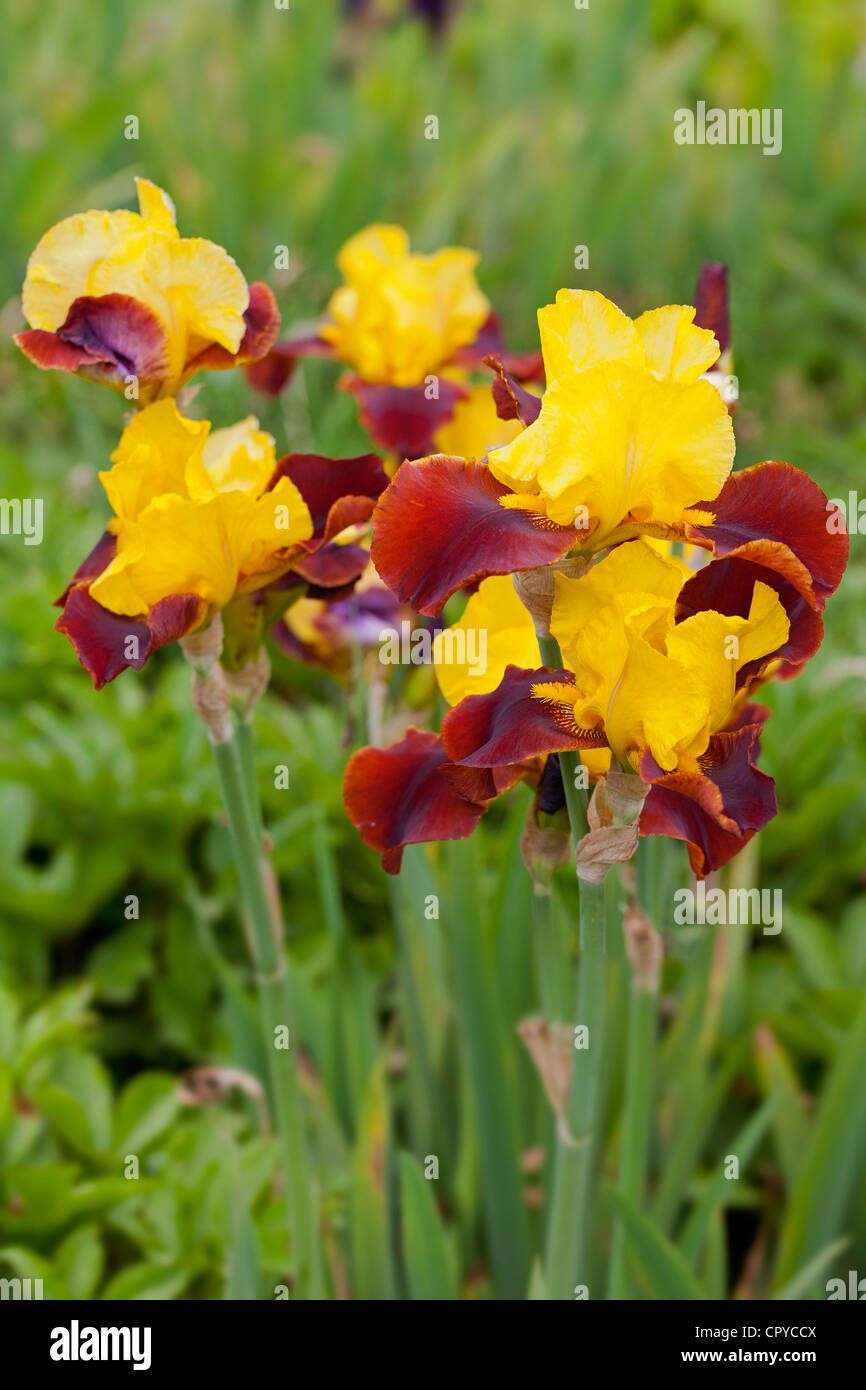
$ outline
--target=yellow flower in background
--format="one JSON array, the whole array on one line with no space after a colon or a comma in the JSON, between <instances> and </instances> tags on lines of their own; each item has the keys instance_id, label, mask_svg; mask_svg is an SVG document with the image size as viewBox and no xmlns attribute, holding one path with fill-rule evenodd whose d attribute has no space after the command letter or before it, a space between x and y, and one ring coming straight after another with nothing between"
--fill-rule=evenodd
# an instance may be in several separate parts
<instances>
[{"instance_id":1,"label":"yellow flower in background","mask_svg":"<svg viewBox=\"0 0 866 1390\"><path fill-rule=\"evenodd\" d=\"M234 260L222 247L202 238L182 238L177 230L173 203L167 194L146 179L136 178L140 211L89 211L68 216L45 233L31 255L22 292L22 309L32 331L17 336L20 347L37 365L75 371L123 391L131 378L139 382L139 394L128 398L145 402L175 393L199 367L224 367L262 355L275 338L280 319L267 286L249 286Z\"/></svg>"},{"instance_id":2,"label":"yellow flower in background","mask_svg":"<svg viewBox=\"0 0 866 1390\"><path fill-rule=\"evenodd\" d=\"M500 418L489 384L470 386L468 397L458 400L451 418L434 433L433 442L436 451L442 454L465 458L480 458L489 452L511 442L524 428L519 420L504 420Z\"/></svg>"},{"instance_id":3,"label":"yellow flower in background","mask_svg":"<svg viewBox=\"0 0 866 1390\"><path fill-rule=\"evenodd\" d=\"M748 617L728 616L707 609L675 622L676 603L683 580L682 565L665 559L642 539L621 545L579 579L557 574L550 630L558 640L566 666L575 674L575 687L539 683L532 695L569 708L569 718L582 728L604 727L608 743L622 761L634 764L645 748L663 770L694 765L707 748L710 735L726 725L735 706L737 674L742 666L778 649L787 639L790 622L774 588L756 581Z\"/></svg>"},{"instance_id":4,"label":"yellow flower in background","mask_svg":"<svg viewBox=\"0 0 866 1390\"><path fill-rule=\"evenodd\" d=\"M698 379L719 355L714 335L693 325L694 308L668 305L632 320L599 293L567 290L558 292L555 304L538 311L547 382L538 419L490 457L490 470L513 494L502 499L502 505L537 513L558 524L589 528L591 548L602 548L620 527L664 531L678 527L695 503L716 497L731 470L735 448L733 430L726 406L712 384Z\"/></svg>"},{"instance_id":5,"label":"yellow flower in background","mask_svg":"<svg viewBox=\"0 0 866 1390\"><path fill-rule=\"evenodd\" d=\"M375 224L350 237L339 252L338 265L345 282L332 296L327 310L330 321L321 326L321 336L336 349L336 355L368 383L413 387L448 363L457 350L471 342L490 313L490 305L476 283L477 254L465 248L444 248L429 256L410 252L408 234L400 227Z\"/></svg>"},{"instance_id":6,"label":"yellow flower in background","mask_svg":"<svg viewBox=\"0 0 866 1390\"><path fill-rule=\"evenodd\" d=\"M287 569L299 543L312 535L311 515L297 487L284 476L271 491L265 491L275 465L273 442L252 417L232 427L211 432L209 422L186 420L170 400L147 407L128 425L115 452L113 468L100 476L115 514L108 529L116 536L116 556L90 586L92 597L106 609L128 616L140 616L169 595L196 594L214 611L222 609L239 589L258 587Z\"/></svg>"}]
</instances>

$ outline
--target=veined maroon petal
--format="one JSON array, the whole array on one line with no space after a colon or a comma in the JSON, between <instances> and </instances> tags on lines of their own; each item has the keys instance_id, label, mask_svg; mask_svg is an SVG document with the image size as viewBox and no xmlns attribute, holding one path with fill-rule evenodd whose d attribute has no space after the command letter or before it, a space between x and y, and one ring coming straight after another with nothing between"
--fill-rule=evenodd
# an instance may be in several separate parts
<instances>
[{"instance_id":1,"label":"veined maroon petal","mask_svg":"<svg viewBox=\"0 0 866 1390\"><path fill-rule=\"evenodd\" d=\"M533 513L499 506L499 498L509 494L509 489L497 481L484 464L436 454L400 468L379 501L373 515L372 558L381 577L402 602L408 602L420 613L438 617L448 597L460 588L492 574L503 574L549 564L562 557L580 538L575 528L557 526Z\"/></svg>"},{"instance_id":2,"label":"veined maroon petal","mask_svg":"<svg viewBox=\"0 0 866 1390\"><path fill-rule=\"evenodd\" d=\"M249 303L243 317L247 328L236 353L232 354L222 344L212 343L186 363L186 371L190 373L201 370L222 370L256 361L266 356L274 344L280 327L280 314L273 293L264 282L253 282L249 287Z\"/></svg>"},{"instance_id":3,"label":"veined maroon petal","mask_svg":"<svg viewBox=\"0 0 866 1390\"><path fill-rule=\"evenodd\" d=\"M270 396L279 395L293 377L298 361L307 356L333 358L335 354L334 346L316 334L307 335L285 339L274 343L270 350L258 360L248 363L244 370L248 382L253 389Z\"/></svg>"},{"instance_id":4,"label":"veined maroon petal","mask_svg":"<svg viewBox=\"0 0 866 1390\"><path fill-rule=\"evenodd\" d=\"M689 537L711 540L716 558L734 554L783 575L818 613L839 583L847 563L849 540L838 510L829 510L826 495L807 474L782 461L767 461L731 475L715 500L698 503L696 508L713 513L715 520L708 525L687 527Z\"/></svg>"},{"instance_id":5,"label":"veined maroon petal","mask_svg":"<svg viewBox=\"0 0 866 1390\"><path fill-rule=\"evenodd\" d=\"M144 304L127 295L110 294L96 297L82 296L73 302L62 326L54 333L34 329L17 335L15 341L28 358L43 369L55 368L81 373L104 384L118 386L130 375L142 381L161 380L169 374L165 330L156 315Z\"/></svg>"},{"instance_id":6,"label":"veined maroon petal","mask_svg":"<svg viewBox=\"0 0 866 1390\"><path fill-rule=\"evenodd\" d=\"M748 617L755 583L761 582L775 589L791 623L788 639L777 651L743 666L738 673L737 686L745 685L775 658L786 663L779 673L785 678L792 677L819 648L823 634L823 620L791 582L775 571L738 556L723 559L713 560L686 582L678 597L677 622L704 610L712 610L730 616Z\"/></svg>"},{"instance_id":7,"label":"veined maroon petal","mask_svg":"<svg viewBox=\"0 0 866 1390\"><path fill-rule=\"evenodd\" d=\"M442 737L448 755L456 765L478 767L501 767L553 752L607 746L603 731L581 729L575 725L571 706L532 696L533 685L553 683L571 688L575 685L572 673L565 671L554 672L544 667L532 670L509 665L498 687L493 692L467 696L446 715L442 727Z\"/></svg>"},{"instance_id":8,"label":"veined maroon petal","mask_svg":"<svg viewBox=\"0 0 866 1390\"><path fill-rule=\"evenodd\" d=\"M71 588L55 627L70 639L81 663L91 676L97 691L128 667L141 668L153 651L193 630L203 618L206 606L200 597L192 594L172 595L156 603L144 621L115 614L104 608L92 598L86 585L80 584Z\"/></svg>"},{"instance_id":9,"label":"veined maroon petal","mask_svg":"<svg viewBox=\"0 0 866 1390\"><path fill-rule=\"evenodd\" d=\"M499 418L506 420L517 419L525 426L532 424L539 415L541 408L541 399L523 388L513 376L508 373L502 362L496 356L490 355L483 360L494 372L492 391Z\"/></svg>"},{"instance_id":10,"label":"veined maroon petal","mask_svg":"<svg viewBox=\"0 0 866 1390\"><path fill-rule=\"evenodd\" d=\"M711 330L719 343L720 354L724 352L730 343L730 332L728 298L728 266L722 263L704 262L700 269L695 290L695 326Z\"/></svg>"},{"instance_id":11,"label":"veined maroon petal","mask_svg":"<svg viewBox=\"0 0 866 1390\"><path fill-rule=\"evenodd\" d=\"M343 786L343 799L349 817L367 844L382 854L383 867L390 873L398 873L404 845L414 843L465 838L472 832L486 808L486 802L468 800L455 789L442 773L449 763L441 738L435 734L410 728L405 738L387 748L366 747L355 753L347 765Z\"/></svg>"},{"instance_id":12,"label":"veined maroon petal","mask_svg":"<svg viewBox=\"0 0 866 1390\"><path fill-rule=\"evenodd\" d=\"M403 387L370 384L351 374L340 381L340 388L356 396L361 421L375 443L380 447L396 455L399 462L421 458L430 452L434 433L451 418L458 401L470 395L467 388L444 377L437 378L437 397L428 400L426 385Z\"/></svg>"},{"instance_id":13,"label":"veined maroon petal","mask_svg":"<svg viewBox=\"0 0 866 1390\"><path fill-rule=\"evenodd\" d=\"M356 457L336 459L314 454L289 454L279 460L267 489L273 489L281 477L287 477L298 487L311 513L315 540L320 543L331 538L347 526L367 519L371 513L373 504L384 490L388 481L380 457L373 452Z\"/></svg>"},{"instance_id":14,"label":"veined maroon petal","mask_svg":"<svg viewBox=\"0 0 866 1390\"><path fill-rule=\"evenodd\" d=\"M312 554L294 563L293 570L310 584L325 589L341 588L354 583L364 571L369 561L369 553L361 547L351 544L340 545L332 542L324 545Z\"/></svg>"},{"instance_id":15,"label":"veined maroon petal","mask_svg":"<svg viewBox=\"0 0 866 1390\"><path fill-rule=\"evenodd\" d=\"M759 749L761 724L750 724L712 736L706 755L700 761L700 773L672 773L654 779L653 768L642 762L641 775L653 783L640 817L640 834L657 834L686 841L692 869L700 878L725 864L777 813L774 781L753 764Z\"/></svg>"}]
</instances>

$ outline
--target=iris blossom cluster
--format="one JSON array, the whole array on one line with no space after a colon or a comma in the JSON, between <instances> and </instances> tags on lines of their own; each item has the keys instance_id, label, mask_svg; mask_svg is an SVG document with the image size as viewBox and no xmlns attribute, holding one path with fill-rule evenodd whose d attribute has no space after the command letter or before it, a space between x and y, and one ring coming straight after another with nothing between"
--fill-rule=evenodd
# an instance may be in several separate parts
<instances>
[{"instance_id":1,"label":"iris blossom cluster","mask_svg":"<svg viewBox=\"0 0 866 1390\"><path fill-rule=\"evenodd\" d=\"M139 211L90 211L67 218L42 236L29 261L21 302L31 328L17 336L19 347L37 366L71 371L120 391L137 408L112 457L113 467L100 475L112 512L108 528L57 601L63 610L56 627L68 636L98 689L129 666L140 668L155 649L208 628L216 614L222 617L224 665L236 669L255 659L267 627L299 596L344 599L369 563L368 549L355 542L387 480L376 453L342 460L300 453L276 459L273 440L253 417L214 431L209 421L184 418L174 398L201 368L222 369L262 357L275 340L280 319L269 288L247 282L227 251L209 241L179 237L172 200L152 182L138 178Z\"/></svg>"},{"instance_id":2,"label":"iris blossom cluster","mask_svg":"<svg viewBox=\"0 0 866 1390\"><path fill-rule=\"evenodd\" d=\"M476 280L477 254L462 247L445 247L428 256L411 252L407 233L398 226L374 224L353 235L339 251L338 264L344 282L332 295L317 333L282 340L260 361L246 369L251 385L267 394L277 394L291 378L299 357L331 357L349 368L340 385L356 397L362 422L376 445L391 454L396 464L448 446L448 426L453 426L465 439L467 430L483 429L485 444L507 443L517 431L495 419L489 389L472 385L471 374L492 353L504 361L515 380L538 380L542 369L539 355L509 356L503 347L498 322Z\"/></svg>"},{"instance_id":3,"label":"iris blossom cluster","mask_svg":"<svg viewBox=\"0 0 866 1390\"><path fill-rule=\"evenodd\" d=\"M128 666L141 667L155 649L208 625L215 613L223 613L229 650L238 665L254 656L265 620L271 622L299 592L346 594L363 571L368 555L360 546L337 544L338 535L368 518L385 478L377 455L341 460L293 454L276 461L272 437L259 430L254 416L226 429L211 431L210 423L181 417L173 400L154 403L135 416L122 435L110 470L99 475L114 513L107 530L58 601L64 610L56 626L68 636L98 689Z\"/></svg>"},{"instance_id":4,"label":"iris blossom cluster","mask_svg":"<svg viewBox=\"0 0 866 1390\"><path fill-rule=\"evenodd\" d=\"M65 218L42 237L29 259L21 305L30 329L16 336L19 347L38 367L73 372L122 392L127 399L141 405L177 393L199 369L219 370L255 360L267 353L278 333L280 318L272 293L262 282L248 285L237 265L223 248L201 238L182 238L177 231L174 206L168 195L147 179L137 178L139 211L88 211Z\"/></svg>"},{"instance_id":5,"label":"iris blossom cluster","mask_svg":"<svg viewBox=\"0 0 866 1390\"><path fill-rule=\"evenodd\" d=\"M637 787L635 831L686 840L693 869L702 876L726 862L776 813L773 782L755 766L767 711L751 697L769 676L794 676L821 644L823 607L844 573L848 541L816 483L788 463L770 461L733 474L734 438L728 409L714 383L720 343L687 306L666 306L632 320L599 293L565 290L538 314L547 386L539 404L501 369L496 387L500 406L526 426L512 441L480 460L436 454L399 469L373 515L373 561L397 596L427 615L439 615L451 593L474 589L459 625L486 631L488 663L484 677L440 660L437 675L451 708L439 734L414 730L391 748L363 748L347 768L344 792L349 816L392 873L398 870L404 844L468 836L494 797L524 776L549 792L558 781L555 754L578 752L592 780L616 770Z\"/></svg>"}]
</instances>

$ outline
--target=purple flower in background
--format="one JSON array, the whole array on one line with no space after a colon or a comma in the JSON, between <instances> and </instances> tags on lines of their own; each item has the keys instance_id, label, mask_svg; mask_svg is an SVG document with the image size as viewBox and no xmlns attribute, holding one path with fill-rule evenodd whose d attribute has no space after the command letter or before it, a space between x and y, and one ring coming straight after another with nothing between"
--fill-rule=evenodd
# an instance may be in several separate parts
<instances>
[{"instance_id":1,"label":"purple flower in background","mask_svg":"<svg viewBox=\"0 0 866 1390\"><path fill-rule=\"evenodd\" d=\"M449 6L449 0L406 0L405 8L407 12L426 19L432 29L438 31L444 26ZM344 0L344 8L351 15L376 14L377 0Z\"/></svg>"}]
</instances>

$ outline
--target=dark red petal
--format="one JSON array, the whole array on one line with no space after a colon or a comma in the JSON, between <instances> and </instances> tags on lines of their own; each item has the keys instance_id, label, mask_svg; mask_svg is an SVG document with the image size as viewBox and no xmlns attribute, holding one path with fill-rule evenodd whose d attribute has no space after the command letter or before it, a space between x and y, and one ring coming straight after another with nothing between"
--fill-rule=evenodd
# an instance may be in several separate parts
<instances>
[{"instance_id":1,"label":"dark red petal","mask_svg":"<svg viewBox=\"0 0 866 1390\"><path fill-rule=\"evenodd\" d=\"M695 290L695 325L712 331L719 344L720 353L724 353L730 342L730 332L728 298L728 267L722 263L705 262L700 269Z\"/></svg>"},{"instance_id":2,"label":"dark red petal","mask_svg":"<svg viewBox=\"0 0 866 1390\"><path fill-rule=\"evenodd\" d=\"M258 360L266 356L275 342L280 326L280 315L273 293L264 282L254 282L249 287L249 303L244 315L246 327L244 335L236 353L232 353L221 344L213 343L187 362L186 369L189 373L201 370L222 370Z\"/></svg>"},{"instance_id":3,"label":"dark red petal","mask_svg":"<svg viewBox=\"0 0 866 1390\"><path fill-rule=\"evenodd\" d=\"M580 538L576 528L556 526L535 514L499 506L499 499L510 491L495 479L485 465L453 457L435 455L399 468L373 513L372 558L379 574L400 600L411 604L420 613L438 617L448 597L460 588L492 574L502 574L549 564L562 557Z\"/></svg>"},{"instance_id":4,"label":"dark red petal","mask_svg":"<svg viewBox=\"0 0 866 1390\"><path fill-rule=\"evenodd\" d=\"M116 552L116 537L106 530L91 551L75 572L69 584L55 602L54 606L62 607L71 589L79 584L86 584L98 577L113 559Z\"/></svg>"},{"instance_id":5,"label":"dark red petal","mask_svg":"<svg viewBox=\"0 0 866 1390\"><path fill-rule=\"evenodd\" d=\"M731 475L716 499L696 504L699 509L711 512L715 519L710 525L687 527L689 536L711 540L715 556L737 555L775 571L789 581L817 612L823 610L826 599L839 584L847 562L849 542L838 508L829 510L826 495L808 475L783 461L767 461Z\"/></svg>"},{"instance_id":6,"label":"dark red petal","mask_svg":"<svg viewBox=\"0 0 866 1390\"><path fill-rule=\"evenodd\" d=\"M325 542L332 540L348 527L366 522L370 519L377 499L372 496L360 496L348 495L338 499L329 510L322 538ZM318 539L314 537L314 542L304 543L309 546L313 543L318 543Z\"/></svg>"},{"instance_id":7,"label":"dark red petal","mask_svg":"<svg viewBox=\"0 0 866 1390\"><path fill-rule=\"evenodd\" d=\"M753 750L753 759L757 756L760 750L760 733L763 726L769 718L771 711L766 706L753 702L749 702L741 706L723 732L730 733L735 732L748 725L757 725L756 741Z\"/></svg>"},{"instance_id":8,"label":"dark red petal","mask_svg":"<svg viewBox=\"0 0 866 1390\"><path fill-rule=\"evenodd\" d=\"M641 775L653 783L641 814L640 834L657 834L687 841L692 869L700 878L728 862L777 813L774 780L757 769L753 762L759 751L761 724L751 724L712 736L706 755L700 761L701 771L693 774L675 772L654 779L653 769L642 760Z\"/></svg>"},{"instance_id":9,"label":"dark red petal","mask_svg":"<svg viewBox=\"0 0 866 1390\"><path fill-rule=\"evenodd\" d=\"M433 434L451 418L458 401L469 396L465 387L443 377L437 378L438 398L427 399L427 386L398 387L387 385L372 385L353 375L341 379L340 387L356 397L362 423L376 444L397 456L398 461L419 459L431 451Z\"/></svg>"},{"instance_id":10,"label":"dark red petal","mask_svg":"<svg viewBox=\"0 0 866 1390\"><path fill-rule=\"evenodd\" d=\"M245 374L248 382L252 388L266 395L277 396L292 379L298 360L308 356L333 358L335 354L334 347L324 339L313 333L301 337L285 339L275 343L265 355L245 366Z\"/></svg>"},{"instance_id":11,"label":"dark red petal","mask_svg":"<svg viewBox=\"0 0 866 1390\"><path fill-rule=\"evenodd\" d=\"M61 615L55 624L56 630L65 633L73 645L81 663L91 676L97 691L128 667L140 669L154 650L185 635L202 621L206 604L195 594L172 595L156 603L144 621L111 613L92 598L86 585L80 584L70 589ZM130 637L137 640L138 656L128 656Z\"/></svg>"},{"instance_id":12,"label":"dark red petal","mask_svg":"<svg viewBox=\"0 0 866 1390\"><path fill-rule=\"evenodd\" d=\"M343 799L349 817L367 844L383 855L383 866L389 874L399 871L402 848L407 844L464 838L471 834L486 808L486 802L468 800L454 788L442 773L448 762L441 737L411 728L404 739L387 748L365 747L354 754L347 765L343 786Z\"/></svg>"},{"instance_id":13,"label":"dark red petal","mask_svg":"<svg viewBox=\"0 0 866 1390\"><path fill-rule=\"evenodd\" d=\"M308 556L294 563L293 570L309 583L319 588L331 589L350 585L356 581L365 570L369 561L369 553L358 545L329 543Z\"/></svg>"},{"instance_id":14,"label":"dark red petal","mask_svg":"<svg viewBox=\"0 0 866 1390\"><path fill-rule=\"evenodd\" d=\"M530 759L523 762L495 768L458 765L449 762L443 765L442 774L454 788L467 800L478 802L488 802L508 790L524 777L536 782L540 774L538 765L541 759Z\"/></svg>"},{"instance_id":15,"label":"dark red petal","mask_svg":"<svg viewBox=\"0 0 866 1390\"><path fill-rule=\"evenodd\" d=\"M43 370L56 369L76 373L83 364L91 365L102 360L85 349L63 340L57 333L44 330L27 330L14 335L14 341L27 358L35 365Z\"/></svg>"},{"instance_id":16,"label":"dark red petal","mask_svg":"<svg viewBox=\"0 0 866 1390\"><path fill-rule=\"evenodd\" d=\"M485 357L484 361L494 372L492 391L499 418L506 420L517 419L525 426L532 424L539 415L541 408L541 399L524 389L506 370L500 359L493 355Z\"/></svg>"},{"instance_id":17,"label":"dark red petal","mask_svg":"<svg viewBox=\"0 0 866 1390\"><path fill-rule=\"evenodd\" d=\"M291 454L279 459L267 490L274 488L281 477L287 477L298 487L311 513L315 540L321 543L354 522L366 520L371 513L373 504L386 487L388 481L379 456L372 452L351 458L335 459L315 454Z\"/></svg>"},{"instance_id":18,"label":"dark red petal","mask_svg":"<svg viewBox=\"0 0 866 1390\"><path fill-rule=\"evenodd\" d=\"M570 708L531 696L532 685L550 682L573 688L574 676L566 671L553 672L544 667L532 670L509 665L498 687L490 693L467 696L446 715L441 729L447 754L455 764L478 767L500 767L521 762L531 757L558 751L607 746L603 731L579 729L574 724Z\"/></svg>"},{"instance_id":19,"label":"dark red petal","mask_svg":"<svg viewBox=\"0 0 866 1390\"><path fill-rule=\"evenodd\" d=\"M501 363L507 373L517 382L531 382L543 385L545 381L544 361L540 350L532 353L519 354L509 353L498 354Z\"/></svg>"},{"instance_id":20,"label":"dark red petal","mask_svg":"<svg viewBox=\"0 0 866 1390\"><path fill-rule=\"evenodd\" d=\"M476 337L472 342L459 348L454 354L452 360L453 365L469 369L479 366L487 354L501 355L506 352L500 317L491 312L480 328Z\"/></svg>"},{"instance_id":21,"label":"dark red petal","mask_svg":"<svg viewBox=\"0 0 866 1390\"><path fill-rule=\"evenodd\" d=\"M752 561L734 556L711 562L686 582L678 597L677 622L704 610L713 610L728 616L748 617L755 583L761 582L775 589L786 611L790 624L789 638L778 650L741 668L737 678L738 687L744 685L773 659L778 658L786 663L781 673L785 677L793 676L819 648L823 634L823 620L797 589L783 576Z\"/></svg>"},{"instance_id":22,"label":"dark red petal","mask_svg":"<svg viewBox=\"0 0 866 1390\"><path fill-rule=\"evenodd\" d=\"M144 381L163 379L168 375L168 366L165 331L156 315L144 304L126 295L111 294L98 297L80 297L72 303L64 323L55 333L33 330L17 335L16 343L37 366L79 372L95 380L114 385L120 384L129 375Z\"/></svg>"},{"instance_id":23,"label":"dark red petal","mask_svg":"<svg viewBox=\"0 0 866 1390\"><path fill-rule=\"evenodd\" d=\"M452 359L454 365L470 369L479 367L491 355L498 359L506 371L517 381L544 381L544 366L541 352L518 354L508 352L502 332L501 322L497 315L491 313L473 342L457 350Z\"/></svg>"}]
</instances>

